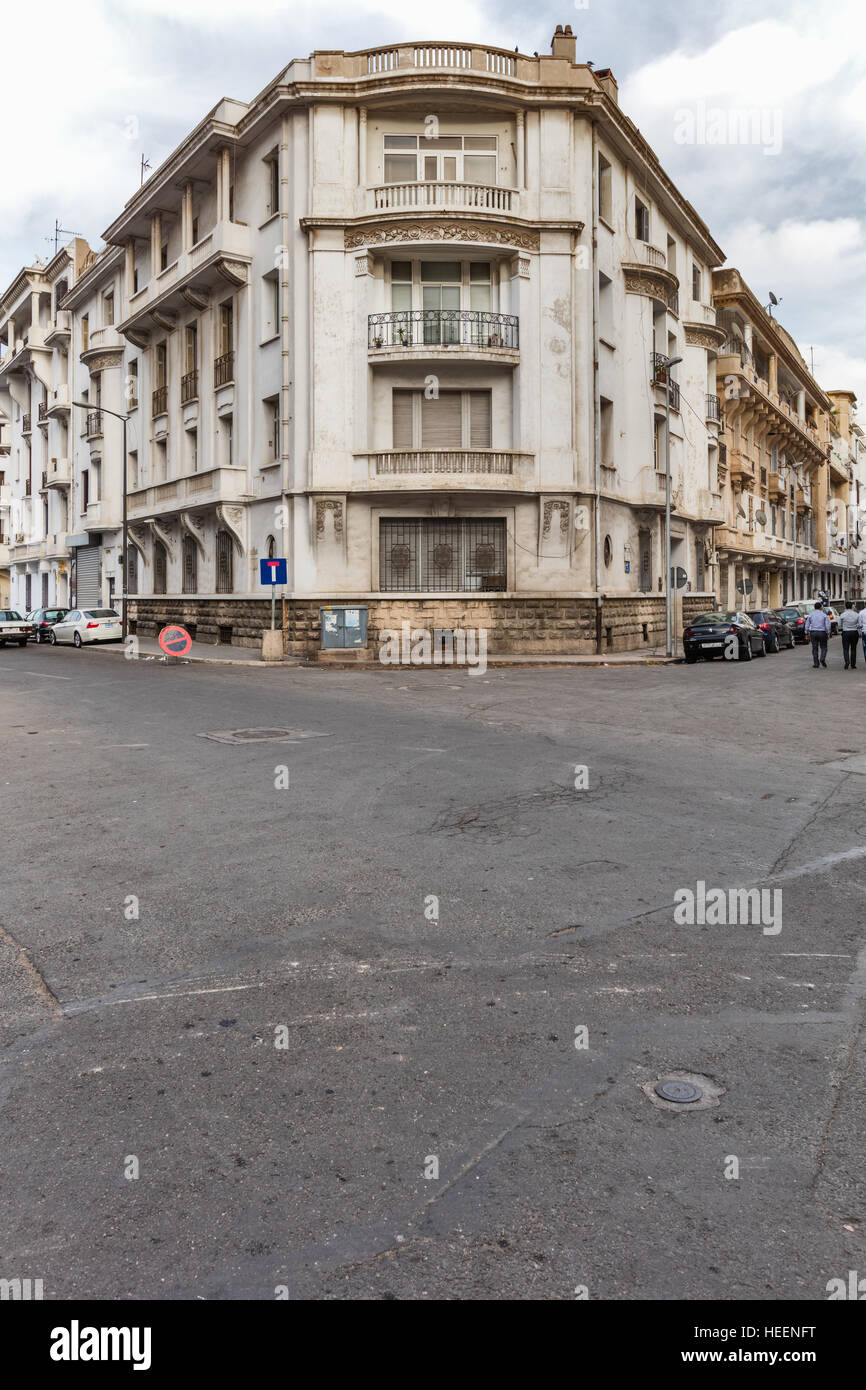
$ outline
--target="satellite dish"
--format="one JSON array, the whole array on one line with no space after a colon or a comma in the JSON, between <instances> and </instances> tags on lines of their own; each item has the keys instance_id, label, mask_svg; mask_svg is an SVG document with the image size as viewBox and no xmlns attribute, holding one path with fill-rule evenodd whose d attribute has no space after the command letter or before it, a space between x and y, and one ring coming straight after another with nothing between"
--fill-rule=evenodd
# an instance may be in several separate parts
<instances>
[{"instance_id":1,"label":"satellite dish","mask_svg":"<svg viewBox=\"0 0 866 1390\"><path fill-rule=\"evenodd\" d=\"M737 502L737 512L739 516L744 518L746 517L746 513L742 506Z\"/></svg>"},{"instance_id":2,"label":"satellite dish","mask_svg":"<svg viewBox=\"0 0 866 1390\"><path fill-rule=\"evenodd\" d=\"M771 290L769 293L769 298L770 302L773 306L777 306L779 301L775 295Z\"/></svg>"},{"instance_id":3,"label":"satellite dish","mask_svg":"<svg viewBox=\"0 0 866 1390\"><path fill-rule=\"evenodd\" d=\"M755 519L761 526L765 525L767 520L766 513L762 510L755 513Z\"/></svg>"}]
</instances>

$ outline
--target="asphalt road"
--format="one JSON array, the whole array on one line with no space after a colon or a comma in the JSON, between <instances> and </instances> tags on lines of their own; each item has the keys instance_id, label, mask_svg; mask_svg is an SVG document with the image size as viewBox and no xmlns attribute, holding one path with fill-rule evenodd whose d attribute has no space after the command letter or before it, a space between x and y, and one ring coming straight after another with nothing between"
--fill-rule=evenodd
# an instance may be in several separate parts
<instances>
[{"instance_id":1,"label":"asphalt road","mask_svg":"<svg viewBox=\"0 0 866 1390\"><path fill-rule=\"evenodd\" d=\"M837 639L825 673L800 649L747 664L617 669L369 672L175 665L126 660L116 651L33 648L0 651L2 882L0 889L0 1276L43 1278L46 1298L353 1298L570 1299L583 1287L591 1299L826 1299L827 1280L866 1268L863 1185L866 827L865 669L845 673ZM770 935L759 925L678 925L674 894L701 881L725 889L756 885L783 892L783 929ZM642 1088L673 1072L703 1078L706 1105L657 1107ZM201 735L240 728L292 729L293 742L222 743Z\"/></svg>"}]
</instances>

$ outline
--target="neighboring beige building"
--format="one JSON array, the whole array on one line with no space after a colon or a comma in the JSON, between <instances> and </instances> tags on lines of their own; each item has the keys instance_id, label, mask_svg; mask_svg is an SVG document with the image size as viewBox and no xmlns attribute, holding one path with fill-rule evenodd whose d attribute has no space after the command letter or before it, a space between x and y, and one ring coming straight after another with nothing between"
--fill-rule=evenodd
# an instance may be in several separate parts
<instances>
[{"instance_id":1,"label":"neighboring beige building","mask_svg":"<svg viewBox=\"0 0 866 1390\"><path fill-rule=\"evenodd\" d=\"M814 380L792 338L759 302L736 268L713 271L713 295L718 321L727 338L715 364L724 420L723 448L719 460L719 483L724 495L724 522L714 532L714 585L722 607L768 607L811 596L821 587L820 572L831 569L825 518L829 488L841 480L841 473L830 465L830 399ZM751 582L752 591L744 598L738 585Z\"/></svg>"}]
</instances>

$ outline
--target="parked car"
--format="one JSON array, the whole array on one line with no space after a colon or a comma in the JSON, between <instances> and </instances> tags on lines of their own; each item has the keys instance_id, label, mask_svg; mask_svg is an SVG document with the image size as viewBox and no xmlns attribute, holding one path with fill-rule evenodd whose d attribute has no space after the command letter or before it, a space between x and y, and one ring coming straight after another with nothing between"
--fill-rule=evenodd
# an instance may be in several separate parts
<instances>
[{"instance_id":1,"label":"parked car","mask_svg":"<svg viewBox=\"0 0 866 1390\"><path fill-rule=\"evenodd\" d=\"M30 624L17 611L9 609L0 609L0 647L4 647L7 641L17 642L19 646L25 647L30 633Z\"/></svg>"},{"instance_id":2,"label":"parked car","mask_svg":"<svg viewBox=\"0 0 866 1390\"><path fill-rule=\"evenodd\" d=\"M835 609L826 602L819 600L804 600L796 605L802 609L805 617L815 610L816 602L821 601L824 610L830 619L830 636L836 636L839 630L839 619L838 614Z\"/></svg>"},{"instance_id":3,"label":"parked car","mask_svg":"<svg viewBox=\"0 0 866 1390\"><path fill-rule=\"evenodd\" d=\"M120 615L113 609L107 608L73 609L49 629L49 641L53 645L71 641L75 647L79 648L85 643L122 641L122 625Z\"/></svg>"},{"instance_id":4,"label":"parked car","mask_svg":"<svg viewBox=\"0 0 866 1390\"><path fill-rule=\"evenodd\" d=\"M59 608L48 608L35 610L27 616L31 626L31 634L38 644L48 641L51 627L69 612L69 608L61 607Z\"/></svg>"},{"instance_id":5,"label":"parked car","mask_svg":"<svg viewBox=\"0 0 866 1390\"><path fill-rule=\"evenodd\" d=\"M705 612L692 619L683 632L683 644L686 662L695 663L700 656L710 660L717 656L724 657L729 636L736 633L738 659L751 660L753 656L766 656L766 649L763 633L745 612L737 611Z\"/></svg>"},{"instance_id":6,"label":"parked car","mask_svg":"<svg viewBox=\"0 0 866 1390\"><path fill-rule=\"evenodd\" d=\"M793 628L777 610L766 610L749 610L748 615L763 634L766 651L776 653L782 648L792 648L794 644L794 637Z\"/></svg>"},{"instance_id":7,"label":"parked car","mask_svg":"<svg viewBox=\"0 0 866 1390\"><path fill-rule=\"evenodd\" d=\"M805 603L793 603L783 606L777 611L792 628L795 642L806 643L805 626L807 614Z\"/></svg>"},{"instance_id":8,"label":"parked car","mask_svg":"<svg viewBox=\"0 0 866 1390\"><path fill-rule=\"evenodd\" d=\"M830 631L830 636L837 635L840 630L839 613L835 607L825 605L825 611L829 617L831 626Z\"/></svg>"}]
</instances>

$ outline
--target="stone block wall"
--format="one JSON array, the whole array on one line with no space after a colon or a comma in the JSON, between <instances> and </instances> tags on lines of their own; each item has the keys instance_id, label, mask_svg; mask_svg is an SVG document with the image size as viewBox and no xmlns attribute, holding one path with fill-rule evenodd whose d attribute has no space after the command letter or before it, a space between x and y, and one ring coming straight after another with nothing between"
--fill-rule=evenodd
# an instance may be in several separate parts
<instances>
[{"instance_id":1,"label":"stone block wall","mask_svg":"<svg viewBox=\"0 0 866 1390\"><path fill-rule=\"evenodd\" d=\"M327 603L368 607L368 647L373 660L385 630L400 630L404 620L414 628L487 629L488 654L590 654L596 651L596 605L592 598L525 597L480 595L469 598L383 597L365 601L342 597L331 600L298 599L288 601L288 654L315 660L320 648L320 609ZM130 618L138 635L155 636L166 623L178 623L188 628L196 640L205 643L229 642L237 646L259 649L262 630L270 626L270 601L154 597L130 599ZM665 636L665 596L604 598L602 606L602 651L623 651L663 645ZM714 605L713 595L688 594L682 598L683 622ZM277 602L277 624L281 623L281 603Z\"/></svg>"}]
</instances>

